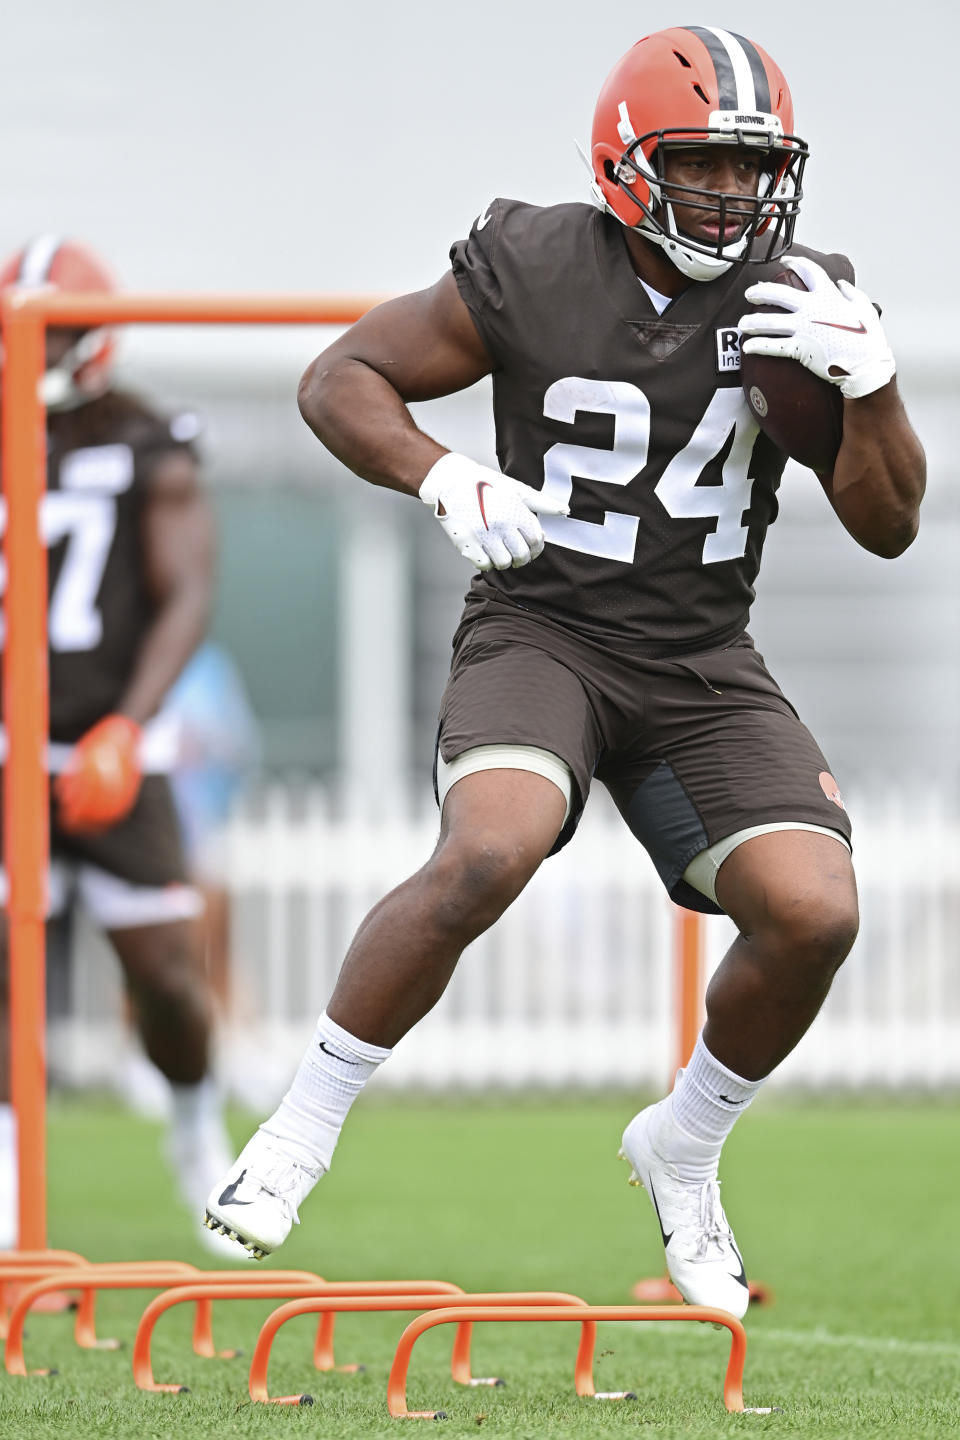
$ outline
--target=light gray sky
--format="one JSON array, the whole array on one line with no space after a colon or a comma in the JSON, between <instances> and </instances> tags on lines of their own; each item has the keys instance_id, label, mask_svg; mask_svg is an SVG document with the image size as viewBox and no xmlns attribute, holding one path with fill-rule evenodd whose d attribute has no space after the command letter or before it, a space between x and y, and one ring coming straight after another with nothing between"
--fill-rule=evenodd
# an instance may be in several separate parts
<instances>
[{"instance_id":1,"label":"light gray sky","mask_svg":"<svg viewBox=\"0 0 960 1440\"><path fill-rule=\"evenodd\" d=\"M496 193L543 203L587 195L573 141L588 141L595 96L610 66L640 35L672 23L713 23L737 30L764 45L785 71L794 93L798 130L811 144L807 202L797 238L852 255L864 287L884 302L893 341L941 345L943 309L957 304L925 289L925 277L947 273L940 239L960 231L958 188L940 179L958 102L939 59L960 41L960 11L947 0L916 0L908 6L859 0L808 0L801 6L760 7L734 0L699 14L672 3L610 7L569 0L497 0L455 6L434 0L372 0L365 4L184 0L134 6L123 0L40 0L5 17L0 89L3 130L0 248L6 252L40 229L64 230L90 241L112 260L127 288L395 290L428 284L444 269L449 246ZM926 244L910 243L910 222L925 224Z\"/></svg>"}]
</instances>

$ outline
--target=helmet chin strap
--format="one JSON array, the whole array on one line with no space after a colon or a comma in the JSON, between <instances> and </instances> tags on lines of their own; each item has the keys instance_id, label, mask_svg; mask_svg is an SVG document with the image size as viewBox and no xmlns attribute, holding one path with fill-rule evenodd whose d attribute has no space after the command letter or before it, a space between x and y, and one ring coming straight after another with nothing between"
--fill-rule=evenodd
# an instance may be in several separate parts
<instances>
[{"instance_id":1,"label":"helmet chin strap","mask_svg":"<svg viewBox=\"0 0 960 1440\"><path fill-rule=\"evenodd\" d=\"M57 367L45 372L39 383L39 395L48 412L62 412L76 409L92 398L77 387L73 375L70 371Z\"/></svg>"},{"instance_id":2,"label":"helmet chin strap","mask_svg":"<svg viewBox=\"0 0 960 1440\"><path fill-rule=\"evenodd\" d=\"M605 213L611 215L627 228L632 229L662 248L665 254L680 272L693 281L707 282L725 274L742 255L746 242L745 236L724 248L720 256L707 255L693 248L685 246L675 224L672 207L668 201L662 200L659 184L656 179L648 181L652 195L661 198L667 220L667 234L648 223L645 217L636 225L630 226L609 205L594 174L592 165L579 143L575 141L576 149L590 176L590 196L592 204Z\"/></svg>"},{"instance_id":3,"label":"helmet chin strap","mask_svg":"<svg viewBox=\"0 0 960 1440\"><path fill-rule=\"evenodd\" d=\"M643 224L634 227L648 239L660 246L666 256L682 274L694 281L707 282L725 274L742 255L746 244L746 237L741 238L724 247L720 255L707 255L693 247L684 245L682 234L677 230L672 207L668 201L663 201L664 215L666 223L664 231L652 226L648 228Z\"/></svg>"},{"instance_id":4,"label":"helmet chin strap","mask_svg":"<svg viewBox=\"0 0 960 1440\"><path fill-rule=\"evenodd\" d=\"M723 247L719 255L705 254L694 246L684 244L682 232L678 229L672 204L660 191L658 196L663 212L663 226L661 230L652 224L647 230L642 223L635 228L661 247L667 257L687 278L701 282L708 282L726 273L741 257L747 242L745 235Z\"/></svg>"},{"instance_id":5,"label":"helmet chin strap","mask_svg":"<svg viewBox=\"0 0 960 1440\"><path fill-rule=\"evenodd\" d=\"M57 365L46 370L39 383L39 395L47 410L54 412L70 411L83 405L95 397L97 389L85 388L77 383L77 374L99 351L104 341L104 331L100 328L85 332L62 357Z\"/></svg>"}]
</instances>

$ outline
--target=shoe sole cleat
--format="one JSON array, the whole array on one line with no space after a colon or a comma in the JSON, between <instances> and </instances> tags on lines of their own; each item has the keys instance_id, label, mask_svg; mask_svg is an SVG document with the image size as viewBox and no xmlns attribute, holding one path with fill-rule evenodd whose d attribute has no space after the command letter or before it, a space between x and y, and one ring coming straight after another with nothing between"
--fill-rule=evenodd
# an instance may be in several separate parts
<instances>
[{"instance_id":1,"label":"shoe sole cleat","mask_svg":"<svg viewBox=\"0 0 960 1440\"><path fill-rule=\"evenodd\" d=\"M234 1230L229 1229L206 1210L203 1223L206 1228L242 1245L249 1253L253 1259L258 1261L264 1259L266 1252L260 1247L251 1242Z\"/></svg>"}]
</instances>

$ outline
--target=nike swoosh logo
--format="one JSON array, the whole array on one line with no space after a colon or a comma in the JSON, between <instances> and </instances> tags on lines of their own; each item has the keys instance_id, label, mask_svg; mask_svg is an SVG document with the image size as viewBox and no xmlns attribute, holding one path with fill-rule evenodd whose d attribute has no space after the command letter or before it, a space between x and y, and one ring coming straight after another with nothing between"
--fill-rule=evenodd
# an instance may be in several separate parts
<instances>
[{"instance_id":1,"label":"nike swoosh logo","mask_svg":"<svg viewBox=\"0 0 960 1440\"><path fill-rule=\"evenodd\" d=\"M647 1185L657 1216L665 1249L668 1245L674 1232L666 1233L663 1226L654 1190L652 1184Z\"/></svg>"},{"instance_id":2,"label":"nike swoosh logo","mask_svg":"<svg viewBox=\"0 0 960 1440\"><path fill-rule=\"evenodd\" d=\"M846 325L836 322L829 322L814 320L812 323L830 328L834 328L856 334L867 334L867 330L861 321L857 326Z\"/></svg>"},{"instance_id":3,"label":"nike swoosh logo","mask_svg":"<svg viewBox=\"0 0 960 1440\"><path fill-rule=\"evenodd\" d=\"M348 1059L333 1051L321 1040L318 1043L320 1049L325 1053L345 1064L357 1065L361 1062Z\"/></svg>"},{"instance_id":4,"label":"nike swoosh logo","mask_svg":"<svg viewBox=\"0 0 960 1440\"><path fill-rule=\"evenodd\" d=\"M490 487L490 482L480 481L476 486L478 503L485 528L490 529L485 512L483 496L483 490Z\"/></svg>"},{"instance_id":5,"label":"nike swoosh logo","mask_svg":"<svg viewBox=\"0 0 960 1440\"><path fill-rule=\"evenodd\" d=\"M476 228L478 231L483 229L492 218L492 212L488 210L482 217L477 219Z\"/></svg>"},{"instance_id":6,"label":"nike swoosh logo","mask_svg":"<svg viewBox=\"0 0 960 1440\"><path fill-rule=\"evenodd\" d=\"M742 1259L735 1245L732 1246L733 1251L739 1263L740 1269L738 1274L734 1274L733 1272L729 1272L734 1279L745 1287L749 1289L749 1285L746 1277Z\"/></svg>"},{"instance_id":7,"label":"nike swoosh logo","mask_svg":"<svg viewBox=\"0 0 960 1440\"><path fill-rule=\"evenodd\" d=\"M731 1106L740 1107L749 1103L745 1100L736 1100L721 1093L718 1096L719 1099Z\"/></svg>"},{"instance_id":8,"label":"nike swoosh logo","mask_svg":"<svg viewBox=\"0 0 960 1440\"><path fill-rule=\"evenodd\" d=\"M233 1204L238 1205L248 1205L254 1203L251 1201L247 1201L236 1199L236 1193L239 1186L243 1181L246 1175L246 1169L244 1169L234 1182L227 1186L221 1194L218 1203L221 1205Z\"/></svg>"}]
</instances>

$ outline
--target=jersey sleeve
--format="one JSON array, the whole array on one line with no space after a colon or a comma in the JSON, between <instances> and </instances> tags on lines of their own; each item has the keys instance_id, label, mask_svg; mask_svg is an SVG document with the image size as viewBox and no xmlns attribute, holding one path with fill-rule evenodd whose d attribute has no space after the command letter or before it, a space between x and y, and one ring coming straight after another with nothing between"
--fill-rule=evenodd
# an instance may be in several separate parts
<instances>
[{"instance_id":1,"label":"jersey sleeve","mask_svg":"<svg viewBox=\"0 0 960 1440\"><path fill-rule=\"evenodd\" d=\"M453 273L461 296L469 310L482 340L495 365L501 365L504 353L504 296L501 278L498 272L498 253L502 248L505 213L510 203L496 198L476 219L467 238L456 242L451 248L450 257Z\"/></svg>"},{"instance_id":2,"label":"jersey sleeve","mask_svg":"<svg viewBox=\"0 0 960 1440\"><path fill-rule=\"evenodd\" d=\"M856 282L854 265L846 255L838 252L826 253L799 244L791 247L790 255L803 257L813 260L821 266L834 282L842 279L855 284Z\"/></svg>"},{"instance_id":3,"label":"jersey sleeve","mask_svg":"<svg viewBox=\"0 0 960 1440\"><path fill-rule=\"evenodd\" d=\"M203 427L201 417L191 410L182 410L165 415L150 411L144 413L143 421L137 436L136 450L139 469L149 478L149 470L168 453L185 453L196 462L200 461L198 442Z\"/></svg>"},{"instance_id":4,"label":"jersey sleeve","mask_svg":"<svg viewBox=\"0 0 960 1440\"><path fill-rule=\"evenodd\" d=\"M842 279L854 284L856 283L855 267L851 261L846 255L839 253L833 253L824 257L824 267L835 282Z\"/></svg>"}]
</instances>

